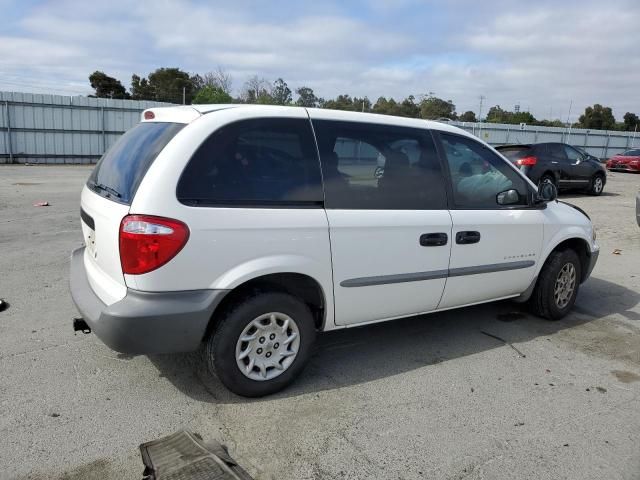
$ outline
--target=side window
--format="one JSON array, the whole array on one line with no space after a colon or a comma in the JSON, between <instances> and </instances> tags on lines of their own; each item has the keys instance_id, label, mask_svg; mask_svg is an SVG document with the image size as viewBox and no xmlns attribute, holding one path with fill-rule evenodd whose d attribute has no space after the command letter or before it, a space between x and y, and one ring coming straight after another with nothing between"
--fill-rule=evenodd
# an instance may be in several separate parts
<instances>
[{"instance_id":1,"label":"side window","mask_svg":"<svg viewBox=\"0 0 640 480\"><path fill-rule=\"evenodd\" d=\"M446 194L442 172L431 134L425 130L363 123L317 120L313 122L320 154L325 191L325 208L340 209L428 210L447 208Z\"/></svg>"},{"instance_id":2,"label":"side window","mask_svg":"<svg viewBox=\"0 0 640 480\"><path fill-rule=\"evenodd\" d=\"M575 149L569 146L565 145L564 148L565 153L569 163L576 163L577 161L582 159L582 157L580 153Z\"/></svg>"},{"instance_id":3,"label":"side window","mask_svg":"<svg viewBox=\"0 0 640 480\"><path fill-rule=\"evenodd\" d=\"M547 147L548 154L553 157L557 161L567 162L567 157L564 150L563 145L554 143L555 144L548 144Z\"/></svg>"},{"instance_id":4,"label":"side window","mask_svg":"<svg viewBox=\"0 0 640 480\"><path fill-rule=\"evenodd\" d=\"M247 206L291 205L296 206L322 206L322 193L320 169L311 128L309 121L301 119L278 119L267 118L240 121L225 126L214 132L198 149L183 172L177 187L177 200L189 205L209 205L213 204Z\"/></svg>"},{"instance_id":5,"label":"side window","mask_svg":"<svg viewBox=\"0 0 640 480\"><path fill-rule=\"evenodd\" d=\"M523 206L528 204L528 188L525 180L502 159L482 144L472 139L456 135L441 133L440 136L449 166L451 176L455 205L459 208L473 208L495 209L504 206L497 203L497 195L508 190L516 190L518 198L510 202L511 206Z\"/></svg>"}]
</instances>

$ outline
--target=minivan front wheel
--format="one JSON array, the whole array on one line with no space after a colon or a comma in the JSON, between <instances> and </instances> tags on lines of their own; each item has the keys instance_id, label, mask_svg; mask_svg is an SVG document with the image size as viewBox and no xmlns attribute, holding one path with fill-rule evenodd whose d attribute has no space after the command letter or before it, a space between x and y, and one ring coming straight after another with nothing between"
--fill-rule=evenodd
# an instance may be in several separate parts
<instances>
[{"instance_id":1,"label":"minivan front wheel","mask_svg":"<svg viewBox=\"0 0 640 480\"><path fill-rule=\"evenodd\" d=\"M206 359L210 371L215 374L228 389L239 395L250 397L258 397L277 392L292 382L302 370L310 355L315 338L315 327L312 314L306 304L294 296L278 292L258 293L235 304L221 320L207 341L206 350Z\"/></svg>"},{"instance_id":2,"label":"minivan front wheel","mask_svg":"<svg viewBox=\"0 0 640 480\"><path fill-rule=\"evenodd\" d=\"M581 278L581 265L577 254L571 249L552 252L541 271L533 294L530 300L531 307L536 315L552 320L558 320L564 317L572 308L576 300Z\"/></svg>"}]
</instances>

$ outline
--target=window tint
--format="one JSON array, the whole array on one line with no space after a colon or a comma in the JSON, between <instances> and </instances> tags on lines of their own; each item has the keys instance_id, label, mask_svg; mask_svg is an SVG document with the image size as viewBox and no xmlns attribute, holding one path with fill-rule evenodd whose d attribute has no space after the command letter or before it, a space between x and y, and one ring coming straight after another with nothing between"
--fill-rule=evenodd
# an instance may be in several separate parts
<instances>
[{"instance_id":1,"label":"window tint","mask_svg":"<svg viewBox=\"0 0 640 480\"><path fill-rule=\"evenodd\" d=\"M504 147L498 148L498 151L509 160L513 163L515 163L520 159L533 155L533 148L526 146L515 146L513 147Z\"/></svg>"},{"instance_id":2,"label":"window tint","mask_svg":"<svg viewBox=\"0 0 640 480\"><path fill-rule=\"evenodd\" d=\"M640 156L640 149L631 149L633 150L629 150L621 154L623 156Z\"/></svg>"},{"instance_id":3,"label":"window tint","mask_svg":"<svg viewBox=\"0 0 640 480\"><path fill-rule=\"evenodd\" d=\"M198 149L185 169L178 184L177 193L180 202L191 205L209 204L251 206L322 206L322 194L320 169L310 124L308 120L298 119L279 119L267 118L246 120L227 125L214 132Z\"/></svg>"},{"instance_id":4,"label":"window tint","mask_svg":"<svg viewBox=\"0 0 640 480\"><path fill-rule=\"evenodd\" d=\"M580 153L575 149L567 145L564 145L564 148L566 156L570 164L571 163L576 163L577 161L582 159L582 157Z\"/></svg>"},{"instance_id":5,"label":"window tint","mask_svg":"<svg viewBox=\"0 0 640 480\"><path fill-rule=\"evenodd\" d=\"M482 144L472 139L456 135L440 133L440 137L447 159L451 176L455 205L459 208L500 208L497 202L497 194L514 188L519 193L519 201L513 205L527 205L528 191L526 181L503 160Z\"/></svg>"},{"instance_id":6,"label":"window tint","mask_svg":"<svg viewBox=\"0 0 640 480\"><path fill-rule=\"evenodd\" d=\"M445 209L447 204L443 177L432 137L427 130L360 123L319 120L313 122L320 153L325 190L325 204L326 208L355 209Z\"/></svg>"},{"instance_id":7,"label":"window tint","mask_svg":"<svg viewBox=\"0 0 640 480\"><path fill-rule=\"evenodd\" d=\"M130 204L137 189L148 169L160 152L168 143L184 126L183 124L156 122L145 122L137 125L124 134L103 156L96 166L87 183L88 187L95 192L110 199L121 203Z\"/></svg>"},{"instance_id":8,"label":"window tint","mask_svg":"<svg viewBox=\"0 0 640 480\"><path fill-rule=\"evenodd\" d=\"M547 144L547 154L559 160L566 160L566 155L564 151L563 145L554 143L550 144Z\"/></svg>"}]
</instances>

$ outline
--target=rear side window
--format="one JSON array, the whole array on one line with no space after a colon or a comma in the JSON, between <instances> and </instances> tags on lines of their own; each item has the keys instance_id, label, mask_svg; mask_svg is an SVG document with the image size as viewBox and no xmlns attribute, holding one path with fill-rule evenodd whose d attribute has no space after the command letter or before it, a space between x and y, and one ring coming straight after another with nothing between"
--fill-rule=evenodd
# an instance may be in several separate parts
<instances>
[{"instance_id":1,"label":"rear side window","mask_svg":"<svg viewBox=\"0 0 640 480\"><path fill-rule=\"evenodd\" d=\"M640 156L640 149L635 149L633 150L629 150L621 154L623 156Z\"/></svg>"},{"instance_id":2,"label":"rear side window","mask_svg":"<svg viewBox=\"0 0 640 480\"><path fill-rule=\"evenodd\" d=\"M531 147L516 146L512 147L502 147L498 149L499 152L514 164L520 159L524 158L533 154L533 151Z\"/></svg>"},{"instance_id":3,"label":"rear side window","mask_svg":"<svg viewBox=\"0 0 640 480\"><path fill-rule=\"evenodd\" d=\"M331 209L426 210L447 208L445 182L433 140L429 131L417 129L364 123L316 120L313 123L319 148L325 189L325 207Z\"/></svg>"},{"instance_id":4,"label":"rear side window","mask_svg":"<svg viewBox=\"0 0 640 480\"><path fill-rule=\"evenodd\" d=\"M321 173L311 127L308 120L298 119L264 118L239 121L225 126L214 132L198 149L186 167L178 183L177 196L180 202L193 206L215 205L257 207L281 206L322 207Z\"/></svg>"},{"instance_id":5,"label":"rear side window","mask_svg":"<svg viewBox=\"0 0 640 480\"><path fill-rule=\"evenodd\" d=\"M105 154L97 164L87 183L88 187L93 191L105 197L120 203L130 204L141 181L154 160L171 139L183 128L185 124L152 122L148 122L139 124L124 134Z\"/></svg>"}]
</instances>

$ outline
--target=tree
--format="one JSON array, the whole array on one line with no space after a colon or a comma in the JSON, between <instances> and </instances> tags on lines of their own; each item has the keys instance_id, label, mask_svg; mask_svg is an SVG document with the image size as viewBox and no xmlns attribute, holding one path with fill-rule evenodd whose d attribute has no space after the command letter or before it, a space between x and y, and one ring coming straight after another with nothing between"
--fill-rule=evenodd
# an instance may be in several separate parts
<instances>
[{"instance_id":1,"label":"tree","mask_svg":"<svg viewBox=\"0 0 640 480\"><path fill-rule=\"evenodd\" d=\"M604 107L599 104L594 104L593 107L587 107L584 114L579 117L579 127L591 129L600 129L609 130L615 128L616 122L610 107Z\"/></svg>"},{"instance_id":2,"label":"tree","mask_svg":"<svg viewBox=\"0 0 640 480\"><path fill-rule=\"evenodd\" d=\"M273 84L271 91L271 95L273 102L277 105L289 105L292 101L292 92L285 81L282 78L278 78Z\"/></svg>"},{"instance_id":3,"label":"tree","mask_svg":"<svg viewBox=\"0 0 640 480\"><path fill-rule=\"evenodd\" d=\"M192 80L194 87L196 93L203 88L209 86L221 90L229 95L232 93L232 78L230 74L226 72L220 65L216 70L205 73L203 75L197 74L192 77Z\"/></svg>"},{"instance_id":4,"label":"tree","mask_svg":"<svg viewBox=\"0 0 640 480\"><path fill-rule=\"evenodd\" d=\"M347 93L342 95L338 95L335 100L328 100L323 103L323 108L341 110L364 112L368 112L371 111L371 101L366 97L361 98L355 97L351 97Z\"/></svg>"},{"instance_id":5,"label":"tree","mask_svg":"<svg viewBox=\"0 0 640 480\"><path fill-rule=\"evenodd\" d=\"M623 126L624 130L629 131L635 131L636 129L640 129L640 118L635 114L630 112L626 112L624 116L624 121Z\"/></svg>"},{"instance_id":6,"label":"tree","mask_svg":"<svg viewBox=\"0 0 640 480\"><path fill-rule=\"evenodd\" d=\"M294 92L299 96L295 103L296 105L304 107L312 108L319 107L325 101L322 99L317 97L314 93L313 89L304 86L299 88Z\"/></svg>"},{"instance_id":7,"label":"tree","mask_svg":"<svg viewBox=\"0 0 640 480\"><path fill-rule=\"evenodd\" d=\"M195 104L215 104L230 103L234 100L230 95L219 87L210 86L206 86L202 87L194 97L192 103Z\"/></svg>"},{"instance_id":8,"label":"tree","mask_svg":"<svg viewBox=\"0 0 640 480\"><path fill-rule=\"evenodd\" d=\"M255 75L247 80L241 93L241 100L246 103L271 104L275 103L268 89L269 85L266 80Z\"/></svg>"},{"instance_id":9,"label":"tree","mask_svg":"<svg viewBox=\"0 0 640 480\"><path fill-rule=\"evenodd\" d=\"M90 85L95 91L95 96L99 98L126 99L131 97L119 80L107 75L101 71L94 71L89 77Z\"/></svg>"},{"instance_id":10,"label":"tree","mask_svg":"<svg viewBox=\"0 0 640 480\"><path fill-rule=\"evenodd\" d=\"M465 111L459 118L460 121L465 122L477 122L476 116L474 112L472 111Z\"/></svg>"},{"instance_id":11,"label":"tree","mask_svg":"<svg viewBox=\"0 0 640 480\"><path fill-rule=\"evenodd\" d=\"M525 123L531 125L537 124L539 123L530 112L513 112L504 110L498 105L490 108L485 121L492 123L515 124Z\"/></svg>"},{"instance_id":12,"label":"tree","mask_svg":"<svg viewBox=\"0 0 640 480\"><path fill-rule=\"evenodd\" d=\"M141 78L137 75L133 73L131 83L131 95L132 99L137 100L155 100L154 94L153 90L149 84L147 78Z\"/></svg>"},{"instance_id":13,"label":"tree","mask_svg":"<svg viewBox=\"0 0 640 480\"><path fill-rule=\"evenodd\" d=\"M429 94L420 102L420 117L426 119L434 119L443 118L456 119L455 106L451 100L444 100Z\"/></svg>"},{"instance_id":14,"label":"tree","mask_svg":"<svg viewBox=\"0 0 640 480\"><path fill-rule=\"evenodd\" d=\"M132 77L132 93L134 98L138 99L151 100L175 103L179 104L183 103L183 93L185 103L190 105L195 88L193 79L186 72L182 71L178 68L159 68L148 75L148 80L140 77L134 74Z\"/></svg>"}]
</instances>

